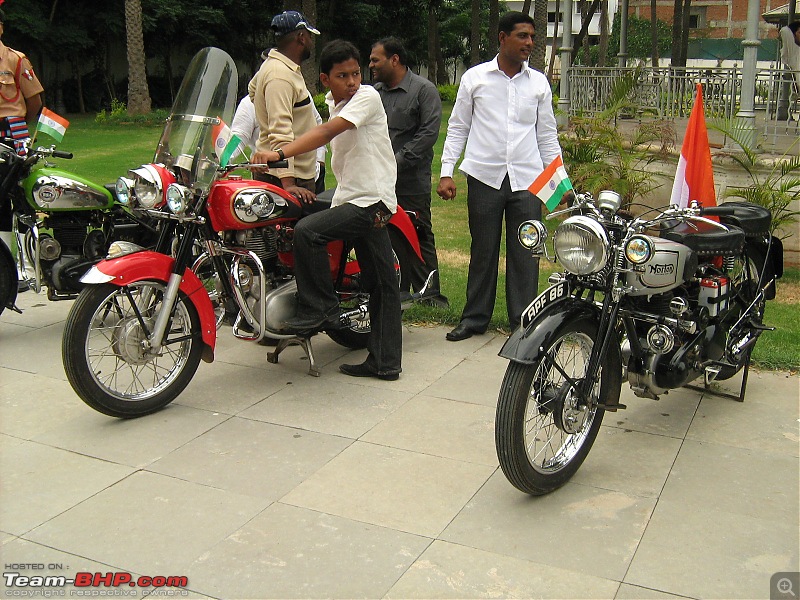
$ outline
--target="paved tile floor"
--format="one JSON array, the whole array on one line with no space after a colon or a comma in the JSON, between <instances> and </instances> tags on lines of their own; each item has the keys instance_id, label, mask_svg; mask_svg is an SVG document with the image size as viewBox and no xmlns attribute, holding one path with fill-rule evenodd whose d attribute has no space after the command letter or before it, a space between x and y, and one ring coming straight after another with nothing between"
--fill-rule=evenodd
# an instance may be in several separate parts
<instances>
[{"instance_id":1,"label":"paved tile floor","mask_svg":"<svg viewBox=\"0 0 800 600\"><path fill-rule=\"evenodd\" d=\"M360 361L364 352L350 352L321 335L314 345L323 369L321 378L311 378L299 348L288 349L277 366L265 362L265 348L238 341L222 331L215 364L203 365L186 391L164 411L132 422L108 418L86 407L68 386L61 364L60 339L70 302L54 303L28 292L18 299L25 313L0 315L0 540L4 570L27 576L73 576L78 572L127 572L137 576L187 576L189 598L769 598L772 573L799 570L798 413L800 378L783 373L752 372L745 404L689 390L675 391L657 402L622 393L629 410L607 415L594 449L571 483L547 497L531 498L514 490L499 470L493 442L494 405L507 362L496 356L504 337L484 334L456 344L445 341L442 327L405 327L404 372L398 382L351 379L337 372L338 363ZM124 587L88 590L139 598L154 590ZM4 577L5 598L35 589L10 587ZM67 597L87 589L67 588Z\"/></svg>"}]
</instances>

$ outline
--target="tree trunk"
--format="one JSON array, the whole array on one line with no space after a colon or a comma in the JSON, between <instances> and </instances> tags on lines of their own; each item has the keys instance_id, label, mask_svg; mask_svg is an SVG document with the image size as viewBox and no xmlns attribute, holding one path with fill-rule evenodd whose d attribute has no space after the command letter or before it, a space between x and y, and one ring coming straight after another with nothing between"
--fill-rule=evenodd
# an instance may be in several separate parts
<instances>
[{"instance_id":1,"label":"tree trunk","mask_svg":"<svg viewBox=\"0 0 800 600\"><path fill-rule=\"evenodd\" d=\"M428 7L428 78L434 85L438 81L437 70L439 62L438 57L439 53L438 34L438 0L430 0Z\"/></svg>"},{"instance_id":2,"label":"tree trunk","mask_svg":"<svg viewBox=\"0 0 800 600\"><path fill-rule=\"evenodd\" d=\"M691 0L683 0L682 19L682 35L680 39L681 55L682 66L686 66L688 57L688 42L690 27L690 12Z\"/></svg>"},{"instance_id":3,"label":"tree trunk","mask_svg":"<svg viewBox=\"0 0 800 600\"><path fill-rule=\"evenodd\" d=\"M146 75L146 69L142 25L142 13L141 0L125 0L125 14L127 38L127 55L129 71L128 94L128 113L132 115L149 113L151 109L151 100Z\"/></svg>"},{"instance_id":4,"label":"tree trunk","mask_svg":"<svg viewBox=\"0 0 800 600\"><path fill-rule=\"evenodd\" d=\"M547 16L548 0L536 0L533 18L535 30L533 51L532 52L530 62L531 67L543 73L545 70L545 61L547 38Z\"/></svg>"},{"instance_id":5,"label":"tree trunk","mask_svg":"<svg viewBox=\"0 0 800 600\"><path fill-rule=\"evenodd\" d=\"M480 62L481 23L481 0L471 0L470 31L470 66L474 66Z\"/></svg>"},{"instance_id":6,"label":"tree trunk","mask_svg":"<svg viewBox=\"0 0 800 600\"><path fill-rule=\"evenodd\" d=\"M606 63L609 43L608 0L601 0L600 34L598 64L599 67L605 67Z\"/></svg>"},{"instance_id":7,"label":"tree trunk","mask_svg":"<svg viewBox=\"0 0 800 600\"><path fill-rule=\"evenodd\" d=\"M86 108L85 104L82 84L81 67L80 61L76 59L72 61L73 74L76 82L76 86L78 105L78 111L81 115L86 113Z\"/></svg>"},{"instance_id":8,"label":"tree trunk","mask_svg":"<svg viewBox=\"0 0 800 600\"><path fill-rule=\"evenodd\" d=\"M674 0L673 21L673 43L671 59L671 66L685 66L685 60L681 62L681 44L683 24L683 0Z\"/></svg>"},{"instance_id":9,"label":"tree trunk","mask_svg":"<svg viewBox=\"0 0 800 600\"><path fill-rule=\"evenodd\" d=\"M599 5L600 0L593 0L593 1L587 12L585 17L582 18L582 23L581 28L577 36L574 40L573 46L572 61L583 43L583 40L588 37L588 30L589 24ZM562 64L562 73L565 67Z\"/></svg>"},{"instance_id":10,"label":"tree trunk","mask_svg":"<svg viewBox=\"0 0 800 600\"><path fill-rule=\"evenodd\" d=\"M554 66L558 48L559 33L558 28L560 20L560 0L555 0L555 18L553 34L553 39L551 49L551 54L548 69L547 78L552 82L554 70Z\"/></svg>"},{"instance_id":11,"label":"tree trunk","mask_svg":"<svg viewBox=\"0 0 800 600\"><path fill-rule=\"evenodd\" d=\"M499 0L489 0L489 15L487 48L489 56L493 58L497 54L499 45L498 33L499 23Z\"/></svg>"},{"instance_id":12,"label":"tree trunk","mask_svg":"<svg viewBox=\"0 0 800 600\"><path fill-rule=\"evenodd\" d=\"M659 66L658 28L657 25L658 21L657 14L657 0L651 0L650 4L651 8L651 64L654 69Z\"/></svg>"}]
</instances>

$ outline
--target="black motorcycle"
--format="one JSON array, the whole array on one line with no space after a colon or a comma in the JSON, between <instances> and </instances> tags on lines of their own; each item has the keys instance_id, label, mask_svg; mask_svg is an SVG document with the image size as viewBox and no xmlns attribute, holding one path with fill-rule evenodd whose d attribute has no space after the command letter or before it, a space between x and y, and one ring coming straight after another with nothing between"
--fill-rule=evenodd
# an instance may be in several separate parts
<instances>
[{"instance_id":1,"label":"black motorcycle","mask_svg":"<svg viewBox=\"0 0 800 600\"><path fill-rule=\"evenodd\" d=\"M724 380L749 367L750 354L761 333L770 328L763 325L765 301L775 298L775 281L783 274L782 242L770 234L771 215L765 208L746 202L730 202L704 209L694 202L689 208L669 207L635 217L620 209L620 195L604 190L595 201L589 194L577 195L574 205L551 216L572 212L553 232L553 250L564 271L550 276L551 286L531 302L523 314L521 325L504 345L499 355L510 360L499 395L495 434L497 454L504 474L516 488L533 495L547 494L567 482L585 460L597 435L605 412L626 408L619 402L622 383L626 378L636 396L653 399L702 377L706 385L715 380ZM545 226L540 221L526 221L518 230L519 242L538 256L547 255ZM746 377L739 398L745 398Z\"/></svg>"}]
</instances>

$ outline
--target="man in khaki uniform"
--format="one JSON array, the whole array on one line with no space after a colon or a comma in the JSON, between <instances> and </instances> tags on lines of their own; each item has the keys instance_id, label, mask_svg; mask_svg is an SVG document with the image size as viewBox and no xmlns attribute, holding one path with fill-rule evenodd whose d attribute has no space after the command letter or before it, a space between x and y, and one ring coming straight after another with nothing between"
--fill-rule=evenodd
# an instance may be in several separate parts
<instances>
[{"instance_id":1,"label":"man in khaki uniform","mask_svg":"<svg viewBox=\"0 0 800 600\"><path fill-rule=\"evenodd\" d=\"M25 149L23 140L29 136L26 121L30 129L34 127L42 106L43 87L34 73L31 63L24 54L7 47L0 40L0 136L14 138L14 144L18 152L23 153ZM0 198L0 242L12 249L12 215L7 198ZM28 287L25 274L20 272L19 291L26 291ZM0 39L4 32L5 13L0 9Z\"/></svg>"},{"instance_id":2,"label":"man in khaki uniform","mask_svg":"<svg viewBox=\"0 0 800 600\"><path fill-rule=\"evenodd\" d=\"M44 89L35 74L30 62L24 54L7 47L0 40L0 117L5 121L5 117L23 117L29 125L34 125L42 106L41 95ZM4 12L0 11L0 37L2 37L5 18Z\"/></svg>"},{"instance_id":3,"label":"man in khaki uniform","mask_svg":"<svg viewBox=\"0 0 800 600\"><path fill-rule=\"evenodd\" d=\"M252 163L265 163L263 154L269 151L278 151L282 147L316 126L313 107L313 99L307 88L300 66L302 62L310 57L313 46L313 36L320 33L298 11L286 11L273 18L271 26L277 37L277 47L270 50L259 71L249 83L248 90L254 105L260 133ZM276 175L258 173L257 178L280 186L299 197L304 202L313 202L315 195L316 151L312 151L289 158L289 168L271 171Z\"/></svg>"}]
</instances>

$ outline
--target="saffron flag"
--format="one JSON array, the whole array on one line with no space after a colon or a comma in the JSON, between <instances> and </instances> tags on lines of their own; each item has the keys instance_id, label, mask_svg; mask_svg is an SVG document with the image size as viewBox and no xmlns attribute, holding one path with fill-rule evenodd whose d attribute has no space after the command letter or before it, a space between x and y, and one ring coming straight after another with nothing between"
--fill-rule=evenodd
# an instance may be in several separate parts
<instances>
[{"instance_id":1,"label":"saffron flag","mask_svg":"<svg viewBox=\"0 0 800 600\"><path fill-rule=\"evenodd\" d=\"M714 178L707 130L704 115L702 88L702 84L697 84L695 102L688 122L671 196L670 202L681 207L687 207L690 201L696 200L704 207L716 206Z\"/></svg>"},{"instance_id":2,"label":"saffron flag","mask_svg":"<svg viewBox=\"0 0 800 600\"><path fill-rule=\"evenodd\" d=\"M562 157L559 155L552 161L528 188L529 191L539 198L551 212L560 202L563 196L568 191L574 189L564 167Z\"/></svg>"},{"instance_id":3,"label":"saffron flag","mask_svg":"<svg viewBox=\"0 0 800 600\"><path fill-rule=\"evenodd\" d=\"M230 159L243 149L241 139L236 135L232 133L230 128L219 118L219 123L212 128L212 136L214 140L214 151L220 160L220 164L223 168L229 163Z\"/></svg>"},{"instance_id":4,"label":"saffron flag","mask_svg":"<svg viewBox=\"0 0 800 600\"><path fill-rule=\"evenodd\" d=\"M43 108L39 117L36 130L38 132L43 132L59 142L63 140L66 130L69 125L69 121L46 108Z\"/></svg>"}]
</instances>

